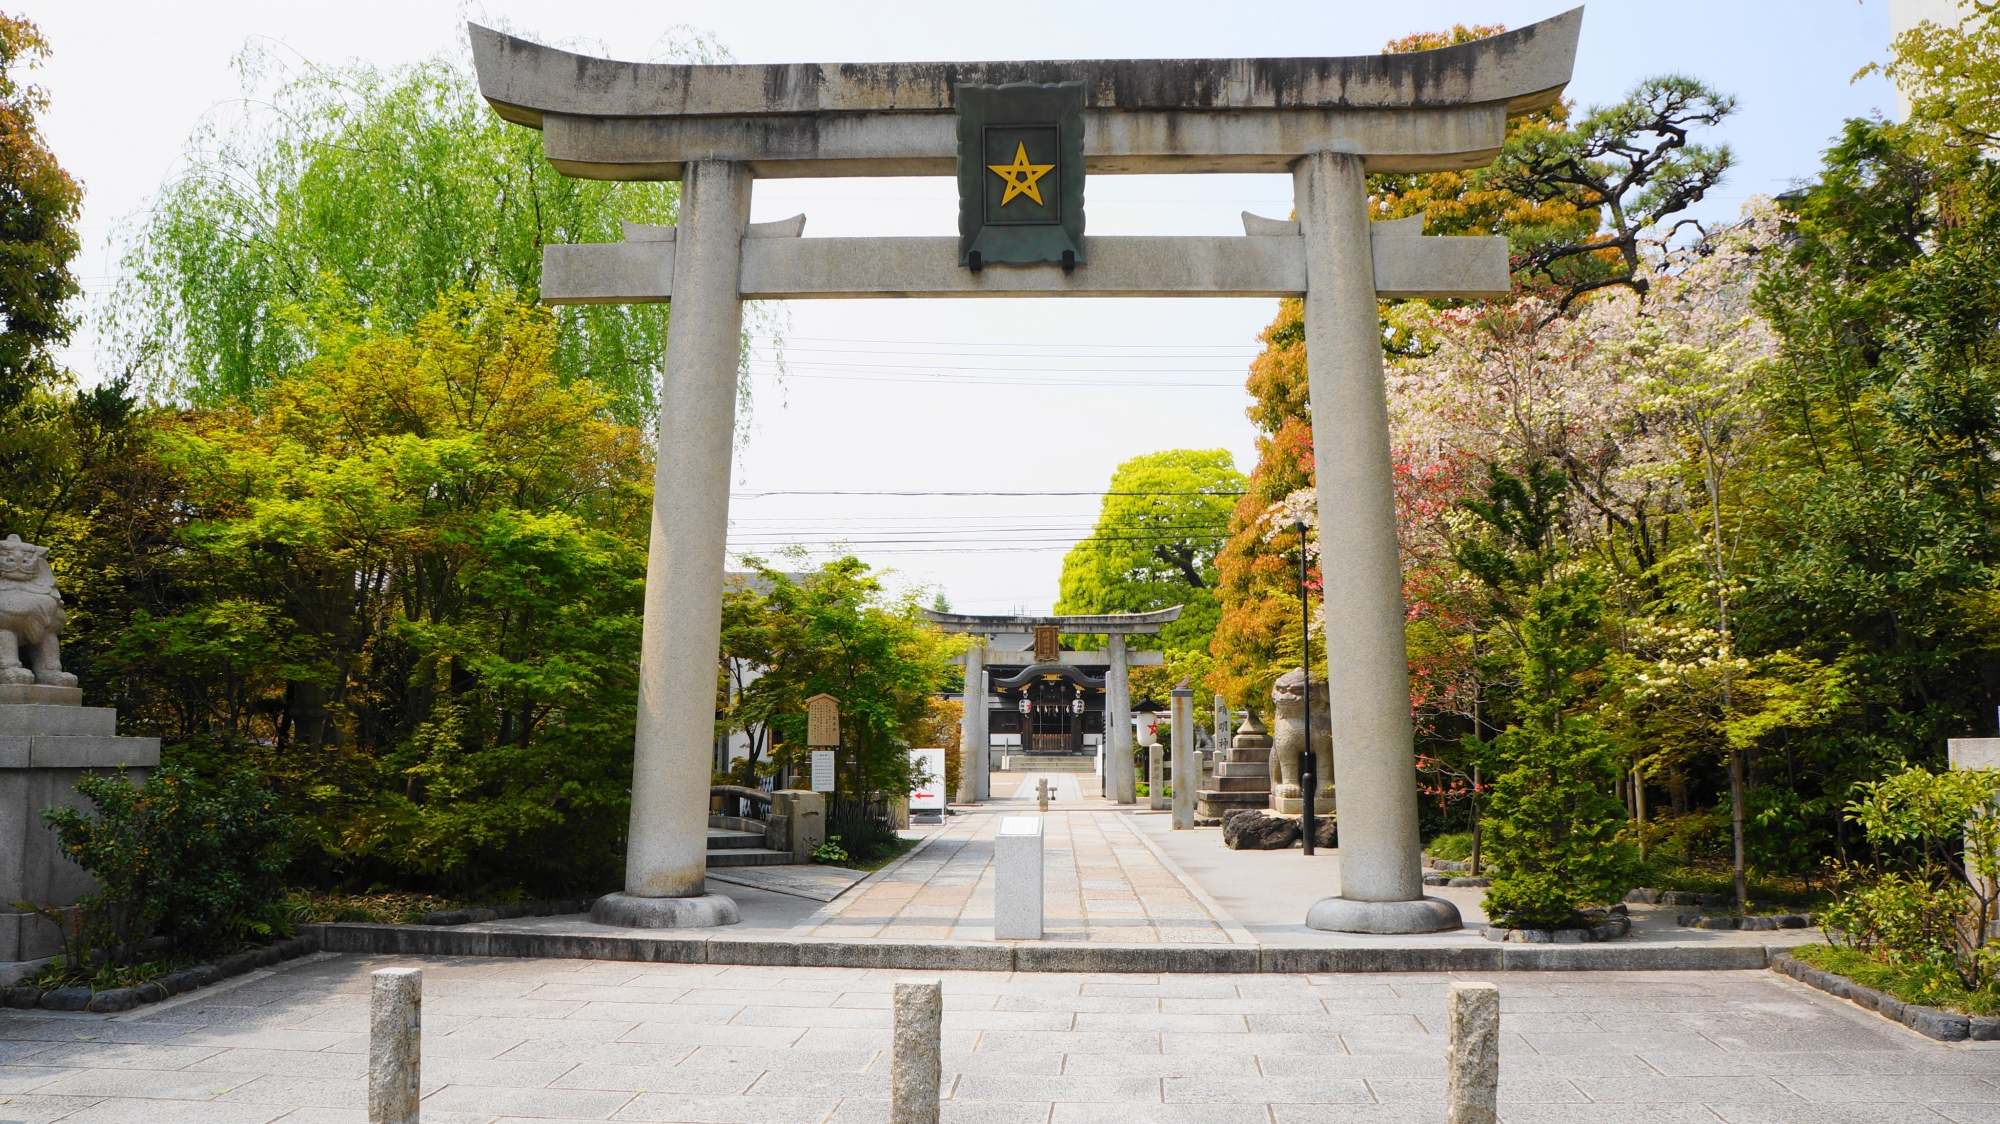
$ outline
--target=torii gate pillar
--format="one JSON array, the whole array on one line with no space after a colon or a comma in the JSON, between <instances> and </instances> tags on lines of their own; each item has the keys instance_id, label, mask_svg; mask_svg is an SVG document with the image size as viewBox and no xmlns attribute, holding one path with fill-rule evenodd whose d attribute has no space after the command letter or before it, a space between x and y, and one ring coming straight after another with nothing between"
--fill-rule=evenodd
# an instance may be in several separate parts
<instances>
[{"instance_id":1,"label":"torii gate pillar","mask_svg":"<svg viewBox=\"0 0 2000 1124\"><path fill-rule=\"evenodd\" d=\"M636 927L700 927L736 923L741 919L734 899L705 891L710 770L715 708L714 652L719 639L728 518L728 492L743 304L738 292L742 239L751 203L751 175L741 162L708 161L687 163L675 236L674 305L662 388L644 614L625 892L598 899L591 912L593 921Z\"/></svg>"},{"instance_id":2,"label":"torii gate pillar","mask_svg":"<svg viewBox=\"0 0 2000 1124\"><path fill-rule=\"evenodd\" d=\"M1305 336L1314 444L1314 461L1340 846L1340 896L1324 898L1308 909L1307 926L1330 930L1399 933L1459 928L1460 917L1454 904L1422 895L1415 767L1397 521L1365 168L1356 156L1325 152L1306 155L1294 166L1295 204L1306 248Z\"/></svg>"}]
</instances>

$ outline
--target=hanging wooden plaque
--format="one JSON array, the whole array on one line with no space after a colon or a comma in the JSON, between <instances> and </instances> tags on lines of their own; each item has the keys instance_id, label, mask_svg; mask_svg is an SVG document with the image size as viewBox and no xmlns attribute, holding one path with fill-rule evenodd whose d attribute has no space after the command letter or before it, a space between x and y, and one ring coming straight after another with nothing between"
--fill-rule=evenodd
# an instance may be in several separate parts
<instances>
[{"instance_id":1,"label":"hanging wooden plaque","mask_svg":"<svg viewBox=\"0 0 2000 1124\"><path fill-rule=\"evenodd\" d=\"M1036 663L1053 663L1060 661L1060 640L1058 627L1053 625L1036 625L1034 629L1034 658Z\"/></svg>"}]
</instances>

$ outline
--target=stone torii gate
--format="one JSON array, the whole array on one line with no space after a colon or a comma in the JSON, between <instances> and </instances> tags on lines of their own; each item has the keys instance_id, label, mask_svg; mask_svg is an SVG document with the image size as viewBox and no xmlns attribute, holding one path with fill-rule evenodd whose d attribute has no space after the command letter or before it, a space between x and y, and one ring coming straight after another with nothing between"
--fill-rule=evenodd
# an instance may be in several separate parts
<instances>
[{"instance_id":1,"label":"stone torii gate","mask_svg":"<svg viewBox=\"0 0 2000 1124\"><path fill-rule=\"evenodd\" d=\"M547 246L542 296L551 303L673 302L661 404L642 649L626 892L600 901L596 920L638 926L712 925L737 919L733 901L704 893L706 804L742 300L751 299L1021 296L1304 297L1341 841L1339 893L1312 906L1307 924L1345 931L1418 932L1458 926L1456 908L1422 895L1403 609L1377 307L1378 297L1484 297L1510 289L1504 239L1421 237L1421 219L1370 223L1366 174L1478 168L1501 152L1508 118L1553 105L1570 79L1582 9L1508 33L1435 51L1340 58L694 66L627 63L579 56L474 26L469 29L482 94L506 120L543 130L546 156L565 175L598 179L683 181L675 228L628 227L625 244ZM958 85L1080 83L1082 161L1087 174L1290 173L1295 181L1294 221L1245 216L1245 237L1084 237L1073 265L963 267L958 238L802 239L803 218L748 224L755 178L953 175L958 165Z\"/></svg>"}]
</instances>

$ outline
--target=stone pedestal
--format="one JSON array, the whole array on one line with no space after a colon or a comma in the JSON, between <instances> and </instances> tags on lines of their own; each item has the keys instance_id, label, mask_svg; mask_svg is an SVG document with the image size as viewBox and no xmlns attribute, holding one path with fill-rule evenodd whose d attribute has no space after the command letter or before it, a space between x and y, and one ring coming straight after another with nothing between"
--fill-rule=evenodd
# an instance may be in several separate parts
<instances>
[{"instance_id":1,"label":"stone pedestal","mask_svg":"<svg viewBox=\"0 0 2000 1124\"><path fill-rule=\"evenodd\" d=\"M1042 819L1037 816L1010 816L1003 819L994 843L995 911L995 939L1041 940L1044 932L1043 889L1043 840Z\"/></svg>"},{"instance_id":2,"label":"stone pedestal","mask_svg":"<svg viewBox=\"0 0 2000 1124\"><path fill-rule=\"evenodd\" d=\"M1205 819L1220 819L1225 812L1244 809L1267 809L1270 805L1269 757L1273 740L1253 713L1236 734L1228 750L1219 754L1210 786L1197 793L1196 816Z\"/></svg>"},{"instance_id":3,"label":"stone pedestal","mask_svg":"<svg viewBox=\"0 0 2000 1124\"><path fill-rule=\"evenodd\" d=\"M133 783L143 783L148 769L159 765L160 739L116 736L116 710L82 706L81 690L70 687L0 684L0 962L31 960L57 953L60 936L51 925L10 905L16 899L68 907L96 889L93 878L62 854L55 835L44 825L42 810L64 804L87 810L90 803L73 789L85 772L126 768Z\"/></svg>"},{"instance_id":4,"label":"stone pedestal","mask_svg":"<svg viewBox=\"0 0 2000 1124\"><path fill-rule=\"evenodd\" d=\"M1948 740L1948 762L1952 769L1966 770L1987 769L2000 770L2000 738L1961 738ZM2000 920L1989 924L1988 939L2000 939Z\"/></svg>"},{"instance_id":5,"label":"stone pedestal","mask_svg":"<svg viewBox=\"0 0 2000 1124\"><path fill-rule=\"evenodd\" d=\"M773 792L772 820L785 817L787 828L783 849L791 850L794 863L811 863L813 854L826 840L825 794L807 790L786 789Z\"/></svg>"},{"instance_id":6,"label":"stone pedestal","mask_svg":"<svg viewBox=\"0 0 2000 1124\"><path fill-rule=\"evenodd\" d=\"M1279 815L1298 816L1303 814L1304 801L1302 795L1295 796L1277 796L1272 798L1272 810ZM1336 801L1332 795L1316 793L1314 801L1315 815L1324 818L1331 818L1337 815Z\"/></svg>"}]
</instances>

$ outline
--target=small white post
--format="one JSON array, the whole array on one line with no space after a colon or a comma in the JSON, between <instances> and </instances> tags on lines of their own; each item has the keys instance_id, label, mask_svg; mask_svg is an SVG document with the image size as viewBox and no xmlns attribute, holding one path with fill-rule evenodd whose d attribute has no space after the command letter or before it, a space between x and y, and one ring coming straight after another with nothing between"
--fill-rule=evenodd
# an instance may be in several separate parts
<instances>
[{"instance_id":1,"label":"small white post","mask_svg":"<svg viewBox=\"0 0 2000 1124\"><path fill-rule=\"evenodd\" d=\"M1447 992L1448 1045L1447 1049L1448 1105L1447 1124L1492 1124L1496 1123L1499 1037L1499 992L1492 983L1452 983Z\"/></svg>"},{"instance_id":2,"label":"small white post","mask_svg":"<svg viewBox=\"0 0 2000 1124\"><path fill-rule=\"evenodd\" d=\"M934 1124L938 1123L941 1073L941 981L896 982L893 989L893 1031L891 1057L891 1091L890 1124Z\"/></svg>"},{"instance_id":3,"label":"small white post","mask_svg":"<svg viewBox=\"0 0 2000 1124\"><path fill-rule=\"evenodd\" d=\"M420 1075L421 1050L420 1033L422 977L421 969L383 969L371 973L371 987L368 1103L370 1124L418 1124L421 1092Z\"/></svg>"},{"instance_id":4,"label":"small white post","mask_svg":"<svg viewBox=\"0 0 2000 1124\"><path fill-rule=\"evenodd\" d=\"M1167 810L1169 804L1164 794L1165 782L1162 748L1156 740L1147 747L1148 757L1149 809L1153 811Z\"/></svg>"},{"instance_id":5,"label":"small white post","mask_svg":"<svg viewBox=\"0 0 2000 1124\"><path fill-rule=\"evenodd\" d=\"M1002 819L995 843L995 939L1041 940L1044 932L1043 888L1043 823L1040 817L1010 816Z\"/></svg>"}]
</instances>

